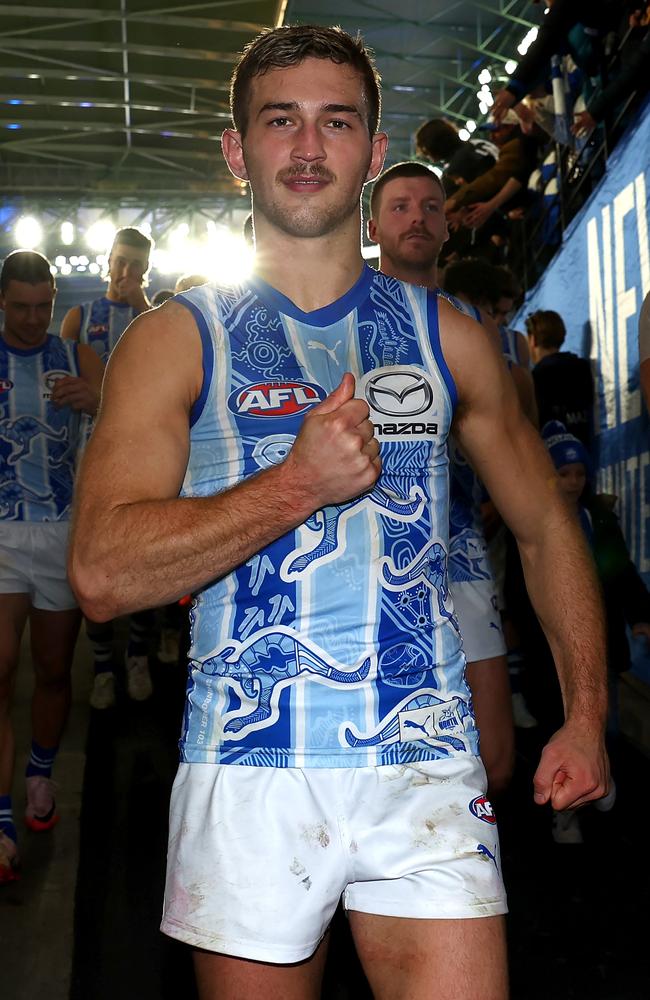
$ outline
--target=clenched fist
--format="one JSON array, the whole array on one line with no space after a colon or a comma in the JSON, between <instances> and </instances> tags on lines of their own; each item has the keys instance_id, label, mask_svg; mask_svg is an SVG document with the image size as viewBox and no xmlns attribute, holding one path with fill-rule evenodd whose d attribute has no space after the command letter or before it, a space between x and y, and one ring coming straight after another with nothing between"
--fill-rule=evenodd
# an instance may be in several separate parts
<instances>
[{"instance_id":1,"label":"clenched fist","mask_svg":"<svg viewBox=\"0 0 650 1000\"><path fill-rule=\"evenodd\" d=\"M368 418L370 409L365 401L354 397L356 379L349 373L345 373L338 388L307 414L300 431L284 463L284 470L289 479L289 488L297 491L310 501L309 505L313 511L328 505L342 503L372 489L381 471L381 460L379 456L379 443L374 435L374 427Z\"/></svg>"}]
</instances>

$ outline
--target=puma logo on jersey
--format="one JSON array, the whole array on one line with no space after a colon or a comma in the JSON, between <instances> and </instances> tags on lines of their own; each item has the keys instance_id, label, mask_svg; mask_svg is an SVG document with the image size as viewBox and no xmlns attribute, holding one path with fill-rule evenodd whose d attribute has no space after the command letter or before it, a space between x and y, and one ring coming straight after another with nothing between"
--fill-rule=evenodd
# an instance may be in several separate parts
<instances>
[{"instance_id":1,"label":"puma logo on jersey","mask_svg":"<svg viewBox=\"0 0 650 1000\"><path fill-rule=\"evenodd\" d=\"M333 348L329 348L324 344L318 341L310 340L307 345L310 349L318 350L316 349L324 350L338 366L339 362L336 356L336 352L342 341L339 339Z\"/></svg>"}]
</instances>

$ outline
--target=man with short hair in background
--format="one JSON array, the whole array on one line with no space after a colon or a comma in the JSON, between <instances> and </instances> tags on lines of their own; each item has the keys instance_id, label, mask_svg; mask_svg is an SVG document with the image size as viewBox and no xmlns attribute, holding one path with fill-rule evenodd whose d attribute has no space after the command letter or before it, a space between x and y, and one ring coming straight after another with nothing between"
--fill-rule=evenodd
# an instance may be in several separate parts
<instances>
[{"instance_id":1,"label":"man with short hair in background","mask_svg":"<svg viewBox=\"0 0 650 1000\"><path fill-rule=\"evenodd\" d=\"M144 286L150 262L152 240L135 228L127 227L117 231L108 256L108 286L105 295L91 302L74 307L67 312L61 327L62 338L89 345L105 365L128 325L137 317L151 308ZM154 612L148 611L130 615L125 662L127 694L135 701L145 701L152 694L152 684L148 661L149 638L154 622ZM113 623L96 623L86 619L86 627L94 658L94 678L90 701L91 707L100 710L112 708L116 700L113 645L114 639Z\"/></svg>"},{"instance_id":2,"label":"man with short hair in background","mask_svg":"<svg viewBox=\"0 0 650 1000\"><path fill-rule=\"evenodd\" d=\"M80 415L96 413L104 367L87 345L77 345L48 334L56 291L48 260L37 252L18 250L6 257L0 275L0 306L5 316L0 341L0 885L18 878L18 849L11 794L15 757L11 710L22 635L28 620L35 680L31 709L33 742L26 772L26 826L35 832L49 831L58 820L51 773L70 707L70 671L81 615L66 576L66 552L76 459L80 438Z\"/></svg>"}]
</instances>

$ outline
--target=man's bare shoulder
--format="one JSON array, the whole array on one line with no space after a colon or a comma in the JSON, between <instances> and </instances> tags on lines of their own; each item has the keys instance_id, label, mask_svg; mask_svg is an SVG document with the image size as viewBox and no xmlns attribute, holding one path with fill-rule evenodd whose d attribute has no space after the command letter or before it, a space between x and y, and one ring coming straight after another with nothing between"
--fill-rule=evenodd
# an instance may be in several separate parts
<instances>
[{"instance_id":1,"label":"man's bare shoulder","mask_svg":"<svg viewBox=\"0 0 650 1000\"><path fill-rule=\"evenodd\" d=\"M200 394L203 378L203 356L201 340L196 321L189 309L170 300L161 306L138 316L128 326L111 355L107 367L109 391L122 387L128 392L136 382L140 384L142 393L147 387L156 392L172 390L173 385L189 403L193 402Z\"/></svg>"}]
</instances>

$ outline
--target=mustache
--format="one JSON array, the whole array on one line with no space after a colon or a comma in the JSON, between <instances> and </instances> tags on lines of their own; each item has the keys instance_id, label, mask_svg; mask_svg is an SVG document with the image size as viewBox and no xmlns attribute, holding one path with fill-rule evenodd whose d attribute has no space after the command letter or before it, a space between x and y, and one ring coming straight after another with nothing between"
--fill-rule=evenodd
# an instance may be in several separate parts
<instances>
[{"instance_id":1,"label":"mustache","mask_svg":"<svg viewBox=\"0 0 650 1000\"><path fill-rule=\"evenodd\" d=\"M432 240L431 234L427 230L418 228L412 228L402 235L401 239L406 240L412 236L420 236Z\"/></svg>"},{"instance_id":2,"label":"mustache","mask_svg":"<svg viewBox=\"0 0 650 1000\"><path fill-rule=\"evenodd\" d=\"M277 173L277 178L280 182L297 178L311 177L329 181L335 181L335 175L327 168L321 164L312 164L308 166L293 166L285 168Z\"/></svg>"}]
</instances>

